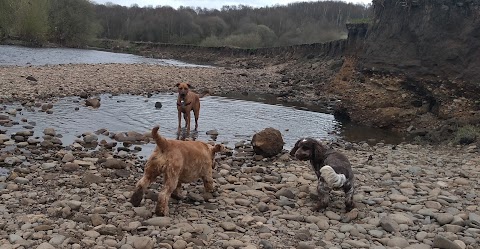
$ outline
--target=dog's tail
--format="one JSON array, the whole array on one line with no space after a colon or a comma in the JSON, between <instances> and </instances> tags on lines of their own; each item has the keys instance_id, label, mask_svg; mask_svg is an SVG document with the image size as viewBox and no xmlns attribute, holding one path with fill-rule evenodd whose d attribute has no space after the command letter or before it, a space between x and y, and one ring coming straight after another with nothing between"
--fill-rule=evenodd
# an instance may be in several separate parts
<instances>
[{"instance_id":1,"label":"dog's tail","mask_svg":"<svg viewBox=\"0 0 480 249\"><path fill-rule=\"evenodd\" d=\"M152 136L156 143L156 144L162 151L166 149L167 147L167 141L166 139L162 137L158 134L159 126L155 126L152 130Z\"/></svg>"},{"instance_id":2,"label":"dog's tail","mask_svg":"<svg viewBox=\"0 0 480 249\"><path fill-rule=\"evenodd\" d=\"M325 165L320 169L321 175L329 187L336 188L342 187L347 181L346 176L343 174L337 174L331 166Z\"/></svg>"}]
</instances>

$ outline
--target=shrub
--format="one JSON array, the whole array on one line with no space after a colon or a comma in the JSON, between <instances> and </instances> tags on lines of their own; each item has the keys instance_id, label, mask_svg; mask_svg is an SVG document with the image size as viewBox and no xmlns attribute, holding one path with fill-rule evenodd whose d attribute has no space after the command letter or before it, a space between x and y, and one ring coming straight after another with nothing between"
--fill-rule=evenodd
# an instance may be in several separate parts
<instances>
[{"instance_id":1,"label":"shrub","mask_svg":"<svg viewBox=\"0 0 480 249\"><path fill-rule=\"evenodd\" d=\"M224 43L227 46L245 48L255 48L260 46L262 42L262 40L259 34L255 33L251 33L249 34L245 34L231 35L225 38Z\"/></svg>"},{"instance_id":2,"label":"shrub","mask_svg":"<svg viewBox=\"0 0 480 249\"><path fill-rule=\"evenodd\" d=\"M19 9L17 15L17 33L22 39L30 42L39 43L43 43L46 39L49 26L48 25L48 5L46 0L39 0L35 1L19 1Z\"/></svg>"},{"instance_id":3,"label":"shrub","mask_svg":"<svg viewBox=\"0 0 480 249\"><path fill-rule=\"evenodd\" d=\"M352 19L346 23L350 24L370 24L372 23L372 19L370 18L357 18L356 19Z\"/></svg>"},{"instance_id":4,"label":"shrub","mask_svg":"<svg viewBox=\"0 0 480 249\"><path fill-rule=\"evenodd\" d=\"M12 35L12 32L14 29L15 24L16 16L15 10L18 9L17 4L18 6L18 2L14 0L1 0L0 3L0 39L1 39L10 35Z\"/></svg>"},{"instance_id":5,"label":"shrub","mask_svg":"<svg viewBox=\"0 0 480 249\"><path fill-rule=\"evenodd\" d=\"M454 143L464 145L473 143L478 139L480 138L480 127L475 126L471 125L468 125L461 127L456 131L454 139Z\"/></svg>"},{"instance_id":6,"label":"shrub","mask_svg":"<svg viewBox=\"0 0 480 249\"><path fill-rule=\"evenodd\" d=\"M94 38L101 27L96 23L95 18L94 6L89 0L49 0L50 4L50 9L49 18L51 41L64 45L78 47L85 45L90 40Z\"/></svg>"},{"instance_id":7,"label":"shrub","mask_svg":"<svg viewBox=\"0 0 480 249\"><path fill-rule=\"evenodd\" d=\"M218 47L223 45L222 41L216 36L214 35L206 38L200 43L200 46L211 47Z\"/></svg>"}]
</instances>

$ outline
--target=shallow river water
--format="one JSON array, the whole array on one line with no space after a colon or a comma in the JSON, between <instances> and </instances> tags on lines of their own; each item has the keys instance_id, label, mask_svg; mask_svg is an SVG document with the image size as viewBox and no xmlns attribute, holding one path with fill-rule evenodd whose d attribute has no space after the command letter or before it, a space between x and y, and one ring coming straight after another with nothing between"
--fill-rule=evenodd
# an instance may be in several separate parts
<instances>
[{"instance_id":1,"label":"shallow river water","mask_svg":"<svg viewBox=\"0 0 480 249\"><path fill-rule=\"evenodd\" d=\"M17 113L15 119L35 122L35 136L41 136L44 128L51 127L64 136L62 140L64 144L72 144L75 138L85 132L92 132L102 129L114 132L136 131L142 133L147 132L155 125L159 125L161 135L170 138L176 138L178 120L176 106L176 94L158 94L148 98L143 96L123 95L114 96L108 95L101 95L101 108L95 109L84 106L84 101L76 97L59 99L52 108L53 114L23 109ZM210 136L206 135L206 131L215 130L219 133L216 141L231 144L243 140L249 140L254 133L271 126L281 131L287 148L292 146L300 136L310 136L326 139L336 137L332 133L339 127L332 115L321 113L295 109L295 108L227 98L214 96L206 96L201 99L201 107L198 134L191 133L201 140L213 140ZM25 129L21 121L15 126L8 129L11 133ZM7 110L22 108L19 104L6 106ZM155 108L155 102L162 102L162 109ZM192 128L194 123L192 112Z\"/></svg>"},{"instance_id":2,"label":"shallow river water","mask_svg":"<svg viewBox=\"0 0 480 249\"><path fill-rule=\"evenodd\" d=\"M255 133L268 127L272 127L281 131L285 144L284 149L291 149L298 138L309 136L324 140L330 140L343 139L356 142L375 138L390 143L399 143L402 138L389 134L382 134L380 130L342 124L329 114L305 110L300 107L286 106L215 96L201 97L201 107L198 133L191 133L196 139L205 141L212 140L211 136L207 135L207 131L216 130L219 134L214 140L232 146L237 142L250 140ZM129 95L101 95L101 106L97 109L93 109L84 105L84 101L78 97L62 98L53 103L52 114L39 111L39 108L30 109L21 107L20 103L4 106L5 110L21 109L13 119L19 123L9 128L7 134L25 130L29 122L35 122L34 129L34 136L41 137L45 128L54 128L58 134L62 134L62 141L64 145L72 144L77 137L86 132L94 132L103 128L113 133L132 131L143 133L149 132L154 125L160 125L160 134L168 138L176 139L178 123L176 105L176 94L157 94L150 97ZM149 154L155 145L151 144L145 146L139 154L145 156ZM160 109L155 108L155 102L163 103ZM192 130L194 122L192 112ZM100 139L109 138L100 136Z\"/></svg>"},{"instance_id":3,"label":"shallow river water","mask_svg":"<svg viewBox=\"0 0 480 249\"><path fill-rule=\"evenodd\" d=\"M208 66L191 64L183 62L177 60L148 58L136 55L93 50L66 48L33 48L5 45L0 45L0 66L15 66L38 65L78 64L104 64L109 63L132 64L149 64L164 65L186 67L210 67Z\"/></svg>"},{"instance_id":4,"label":"shallow river water","mask_svg":"<svg viewBox=\"0 0 480 249\"><path fill-rule=\"evenodd\" d=\"M252 95L243 95L239 93L226 96L207 96L201 99L201 107L198 133L192 133L199 140L213 140L206 132L215 129L219 134L215 141L227 143L231 147L238 141L250 140L255 133L267 127L273 127L281 132L285 142L284 149L290 149L298 138L308 136L325 140L334 140L341 139L353 142L366 141L396 144L405 140L401 136L387 131L338 122L333 116L314 106L304 106L294 103L279 103L274 96ZM21 109L13 119L19 123L7 129L8 134L27 129L22 119L35 122L34 136L41 137L45 128L52 127L63 136L62 141L64 145L72 144L76 138L85 132L94 132L100 129L106 129L111 132L119 132L134 131L142 133L147 132L155 125L160 125L160 133L167 138L176 138L177 124L176 94L156 94L149 98L143 96L123 95L101 95L101 108L95 109L85 107L83 99L72 97L59 99L54 103L53 114L25 109L18 103L5 106L1 109L9 110L17 108ZM104 63L141 63L178 66L201 66L173 60L161 60L132 55L89 50L62 48L30 48L0 45L0 66L25 65ZM154 145L149 143L138 155L148 156ZM157 110L154 105L157 101L162 103L163 107Z\"/></svg>"}]
</instances>

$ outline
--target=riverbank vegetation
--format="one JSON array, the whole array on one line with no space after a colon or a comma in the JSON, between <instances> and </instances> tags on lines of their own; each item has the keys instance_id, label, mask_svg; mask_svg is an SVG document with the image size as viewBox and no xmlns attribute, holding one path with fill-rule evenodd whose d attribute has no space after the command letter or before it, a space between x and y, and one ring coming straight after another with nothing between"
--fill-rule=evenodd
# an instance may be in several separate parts
<instances>
[{"instance_id":1,"label":"riverbank vegetation","mask_svg":"<svg viewBox=\"0 0 480 249\"><path fill-rule=\"evenodd\" d=\"M86 0L0 0L0 39L7 39L20 40L26 42L31 45L41 46L47 42L52 42L64 46L70 46L75 47L84 45L90 40L97 37L101 28L96 18L95 7L92 3Z\"/></svg>"},{"instance_id":2,"label":"riverbank vegetation","mask_svg":"<svg viewBox=\"0 0 480 249\"><path fill-rule=\"evenodd\" d=\"M283 6L279 5L261 8L254 8L247 6L224 6L221 10L189 7L172 8L168 6L155 6L141 7L134 5L128 7L112 4L100 5L88 0L0 0L0 40L11 39L25 41L33 45L41 46L48 42L75 47L83 46L96 39L105 39L198 45L205 46L225 46L251 48L325 42L346 37L345 23L356 19L367 18L371 7L336 1L294 3Z\"/></svg>"}]
</instances>

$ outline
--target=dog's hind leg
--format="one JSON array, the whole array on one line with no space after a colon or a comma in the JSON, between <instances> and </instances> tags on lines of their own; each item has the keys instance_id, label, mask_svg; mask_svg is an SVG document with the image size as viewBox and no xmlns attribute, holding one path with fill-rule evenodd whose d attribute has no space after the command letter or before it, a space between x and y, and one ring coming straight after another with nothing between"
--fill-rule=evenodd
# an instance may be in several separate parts
<instances>
[{"instance_id":1,"label":"dog's hind leg","mask_svg":"<svg viewBox=\"0 0 480 249\"><path fill-rule=\"evenodd\" d=\"M147 162L145 168L144 174L142 178L137 182L134 193L132 194L130 202L131 202L133 206L138 207L140 204L143 198L143 196L146 190L159 174L156 159L155 157L151 157Z\"/></svg>"},{"instance_id":2,"label":"dog's hind leg","mask_svg":"<svg viewBox=\"0 0 480 249\"><path fill-rule=\"evenodd\" d=\"M144 174L144 176L137 182L135 190L131 197L130 201L134 207L136 207L140 206L140 204L143 198L143 196L146 190L151 183L151 182L155 180L156 176L153 176L148 174Z\"/></svg>"},{"instance_id":3,"label":"dog's hind leg","mask_svg":"<svg viewBox=\"0 0 480 249\"><path fill-rule=\"evenodd\" d=\"M175 177L174 173L167 170L168 171L164 174L164 178L165 182L163 188L159 194L157 203L155 211L156 215L161 216L168 216L169 212L168 203L171 195L175 190L177 187L178 183L178 179L179 178ZM171 164L172 168L175 168Z\"/></svg>"},{"instance_id":4,"label":"dog's hind leg","mask_svg":"<svg viewBox=\"0 0 480 249\"><path fill-rule=\"evenodd\" d=\"M179 200L183 199L181 188L181 182L178 182L177 187L173 192L171 195L172 198Z\"/></svg>"}]
</instances>

